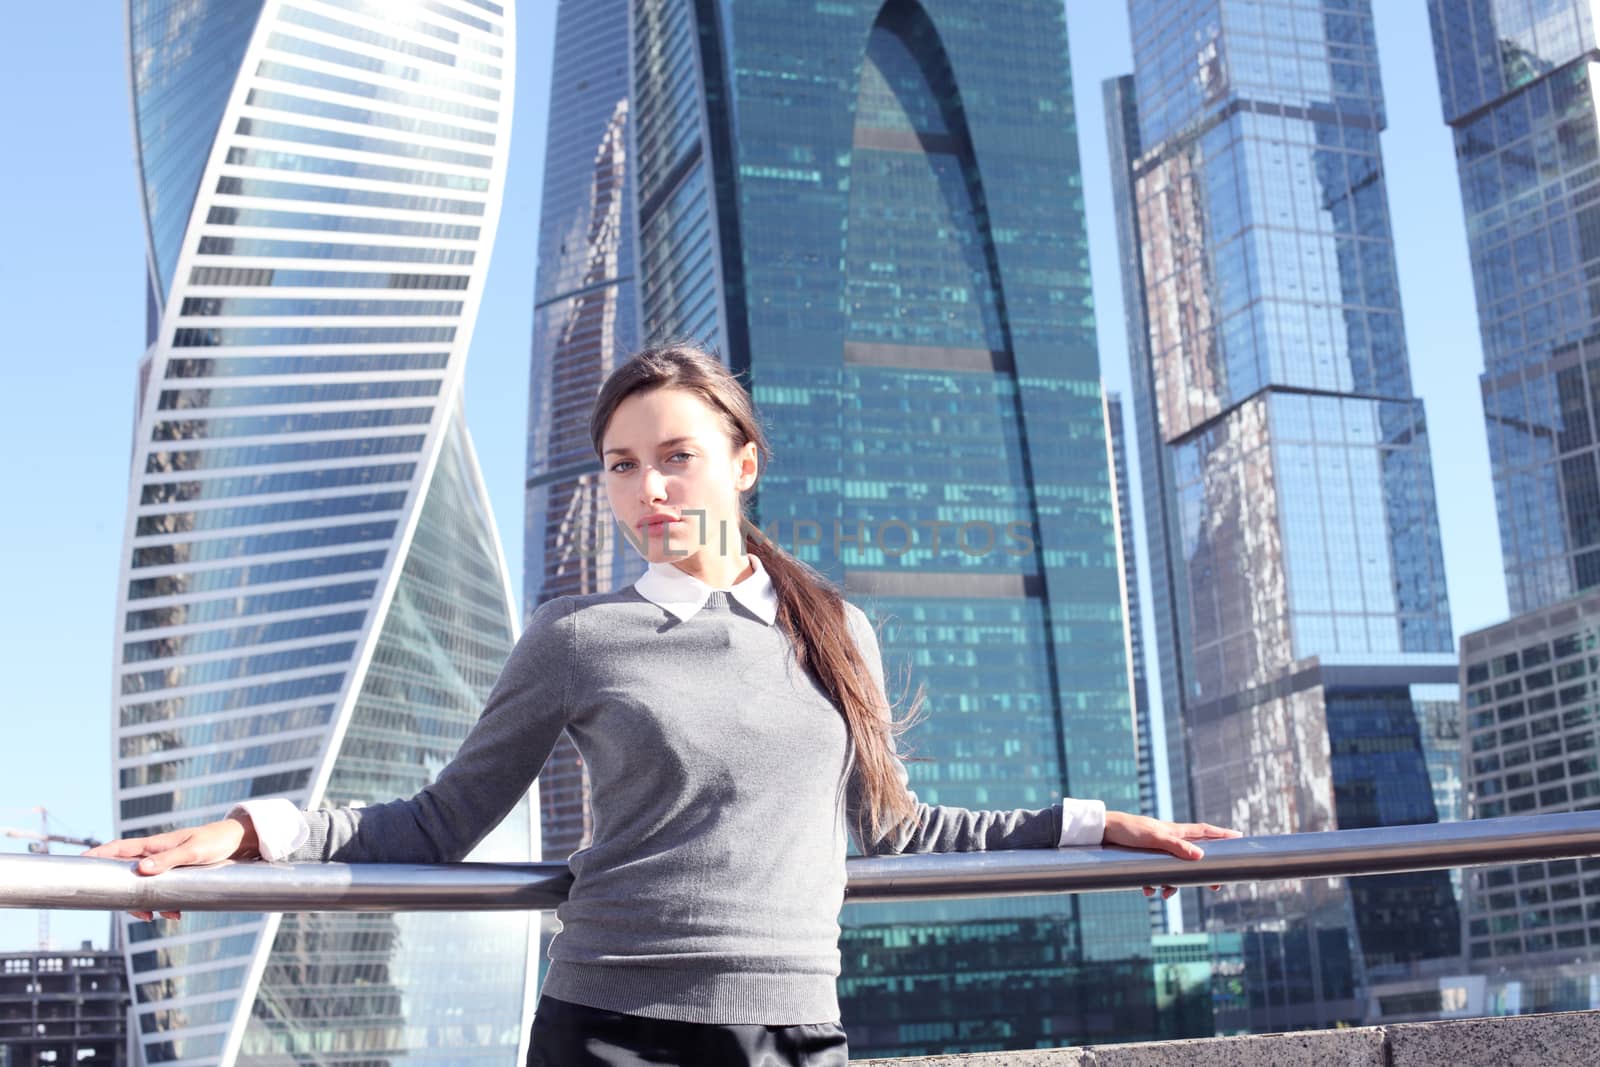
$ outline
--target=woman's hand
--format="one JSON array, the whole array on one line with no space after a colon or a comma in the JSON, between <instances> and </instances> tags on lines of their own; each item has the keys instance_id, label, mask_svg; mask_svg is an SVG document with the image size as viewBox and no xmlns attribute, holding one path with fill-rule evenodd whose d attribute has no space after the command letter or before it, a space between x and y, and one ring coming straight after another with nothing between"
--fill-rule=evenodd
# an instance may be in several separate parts
<instances>
[{"instance_id":1,"label":"woman's hand","mask_svg":"<svg viewBox=\"0 0 1600 1067\"><path fill-rule=\"evenodd\" d=\"M1205 853L1194 841L1199 840L1234 838L1242 836L1240 831L1219 827L1206 823L1173 823L1135 814L1107 810L1103 844L1168 852L1182 859L1199 860ZM1161 886L1163 900L1169 898L1177 889L1172 886ZM1154 887L1147 886L1142 889L1147 898L1155 892ZM1211 885L1210 889L1217 890L1220 885Z\"/></svg>"},{"instance_id":2,"label":"woman's hand","mask_svg":"<svg viewBox=\"0 0 1600 1067\"><path fill-rule=\"evenodd\" d=\"M253 824L247 816L229 818L191 828L185 828L146 837L118 839L101 844L81 854L88 857L140 860L133 869L141 875L154 875L178 866L204 865L230 859L256 858L258 846ZM129 911L130 915L142 920L152 920L155 914L150 911ZM180 911L161 911L161 915L169 920L181 918Z\"/></svg>"}]
</instances>

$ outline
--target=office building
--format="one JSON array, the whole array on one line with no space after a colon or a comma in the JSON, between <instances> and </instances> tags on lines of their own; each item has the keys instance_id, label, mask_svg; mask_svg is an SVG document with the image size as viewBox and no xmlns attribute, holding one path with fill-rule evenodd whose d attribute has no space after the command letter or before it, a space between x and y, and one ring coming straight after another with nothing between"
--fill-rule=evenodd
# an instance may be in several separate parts
<instances>
[{"instance_id":1,"label":"office building","mask_svg":"<svg viewBox=\"0 0 1600 1067\"><path fill-rule=\"evenodd\" d=\"M1154 969L1160 1033L1163 1040L1191 1039L1248 1033L1249 1008L1245 987L1242 935L1235 933L1158 933L1154 939Z\"/></svg>"},{"instance_id":2,"label":"office building","mask_svg":"<svg viewBox=\"0 0 1600 1067\"><path fill-rule=\"evenodd\" d=\"M1411 390L1379 145L1384 116L1370 6L1131 0L1134 74L1105 84L1151 570L1175 816L1234 826L1257 835L1434 821L1437 813L1418 713L1456 674L1424 411ZM1448 874L1437 872L1349 880L1267 883L1227 888L1186 905L1208 930L1241 932L1252 1030L1276 1030L1359 1021L1365 986L1458 952L1457 910Z\"/></svg>"},{"instance_id":3,"label":"office building","mask_svg":"<svg viewBox=\"0 0 1600 1067\"><path fill-rule=\"evenodd\" d=\"M620 538L610 535L610 510L589 438L588 416L605 376L637 348L640 336L634 229L637 219L630 125L631 80L628 61L629 4L621 0L562 2L556 22L536 288L527 463L524 592L525 616L554 596L607 590L627 584L644 572L644 561ZM564 857L587 843L592 830L587 779L578 752L564 733L540 775L539 798L543 845L549 857Z\"/></svg>"},{"instance_id":4,"label":"office building","mask_svg":"<svg viewBox=\"0 0 1600 1067\"><path fill-rule=\"evenodd\" d=\"M1596 590L1462 637L1461 682L1465 715L1467 811L1472 819L1600 808L1600 702L1595 697L1596 649L1600 644L1600 592ZM1600 859L1569 859L1466 871L1463 913L1465 952L1472 971L1482 974L1533 978L1571 964L1588 964L1583 973L1595 974L1600 958ZM1530 998L1523 1011L1561 1010ZM1556 985L1546 991L1561 996Z\"/></svg>"},{"instance_id":5,"label":"office building","mask_svg":"<svg viewBox=\"0 0 1600 1067\"><path fill-rule=\"evenodd\" d=\"M1509 0L1451 3L1429 0L1436 62L1446 121L1453 130L1485 362L1480 378L1509 604L1514 616L1548 607L1600 583L1600 484L1592 393L1600 388L1600 295L1592 292L1589 274L1600 255L1600 208L1591 201L1600 178L1600 137L1594 88L1600 55L1600 29L1591 3L1566 0L1530 5Z\"/></svg>"},{"instance_id":6,"label":"office building","mask_svg":"<svg viewBox=\"0 0 1600 1067\"><path fill-rule=\"evenodd\" d=\"M1134 505L1129 486L1128 440L1121 395L1109 391L1105 394L1107 429L1116 498L1119 558L1122 566L1127 641L1134 709L1136 745L1136 765L1139 789L1139 813L1152 818L1160 818L1157 787L1157 760L1148 677L1145 660L1136 545L1134 534ZM1167 902L1153 896L1149 903L1153 935L1168 932Z\"/></svg>"},{"instance_id":7,"label":"office building","mask_svg":"<svg viewBox=\"0 0 1600 1067\"><path fill-rule=\"evenodd\" d=\"M638 341L685 337L710 345L751 388L776 450L754 499L754 522L881 620L890 696L900 698L905 666L928 693L929 721L910 736L912 785L925 802L985 808L1045 807L1067 792L1137 811L1139 797L1115 526L1090 293L1064 11L1058 0L1013 0L979 9L955 0L787 4L564 1L558 14L557 49L605 59L568 65L553 91L529 442L528 589L542 596L626 585L642 566L613 529L592 530L603 508L584 422L599 379ZM855 1055L895 1055L1131 1039L1155 1033L1147 902L1133 893L844 908L842 1003Z\"/></svg>"},{"instance_id":8,"label":"office building","mask_svg":"<svg viewBox=\"0 0 1600 1067\"><path fill-rule=\"evenodd\" d=\"M96 950L88 940L77 950L44 949L0 954L0 1065L60 1064L99 1067L123 1067L127 1062L128 985L125 959L121 950Z\"/></svg>"},{"instance_id":9,"label":"office building","mask_svg":"<svg viewBox=\"0 0 1600 1067\"><path fill-rule=\"evenodd\" d=\"M1600 60L1600 28L1593 5L1566 0L1532 6L1495 0L1471 4L1430 2L1428 6L1445 121L1453 132L1484 359L1480 378L1508 601L1514 618L1462 637L1461 661L1467 809L1472 817L1584 809L1600 804L1600 784L1595 777L1593 708L1584 679L1592 672L1600 565L1600 479L1597 475L1596 404L1600 402L1600 307L1590 277L1600 256L1600 214L1592 202L1600 182L1600 113L1594 93ZM1470 968L1501 990L1499 1010L1510 1013L1589 1005L1600 929L1600 865L1586 859L1469 871L1464 884L1464 946Z\"/></svg>"},{"instance_id":10,"label":"office building","mask_svg":"<svg viewBox=\"0 0 1600 1067\"><path fill-rule=\"evenodd\" d=\"M218 819L243 798L284 797L303 807L374 803L410 796L435 778L473 725L516 635L512 593L462 410L462 376L499 214L511 118L515 40L512 5L492 0L436 0L403 6L351 0L130 2L128 28L138 173L149 238L148 333L138 381L129 502L117 616L113 734L118 836L141 836ZM534 923L517 913L210 913L145 924L124 919L138 1053L146 1064L520 1062L531 1012ZM524 801L473 851L471 859L525 861L537 853L537 830Z\"/></svg>"}]
</instances>

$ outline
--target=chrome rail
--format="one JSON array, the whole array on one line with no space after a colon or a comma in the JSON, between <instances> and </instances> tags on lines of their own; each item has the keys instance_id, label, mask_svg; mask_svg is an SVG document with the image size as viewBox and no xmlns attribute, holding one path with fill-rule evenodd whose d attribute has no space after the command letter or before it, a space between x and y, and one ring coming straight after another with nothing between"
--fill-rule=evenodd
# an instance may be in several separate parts
<instances>
[{"instance_id":1,"label":"chrome rail","mask_svg":"<svg viewBox=\"0 0 1600 1067\"><path fill-rule=\"evenodd\" d=\"M1194 862L1151 851L1104 847L923 854L848 859L847 903L1111 891L1151 885L1186 886L1433 870L1600 855L1600 810L1419 825L1218 840L1205 843L1206 857ZM573 879L565 861L536 863L382 864L232 862L180 868L153 877L135 874L133 861L53 855L0 854L0 907L78 910L320 911L550 910L564 901Z\"/></svg>"}]
</instances>

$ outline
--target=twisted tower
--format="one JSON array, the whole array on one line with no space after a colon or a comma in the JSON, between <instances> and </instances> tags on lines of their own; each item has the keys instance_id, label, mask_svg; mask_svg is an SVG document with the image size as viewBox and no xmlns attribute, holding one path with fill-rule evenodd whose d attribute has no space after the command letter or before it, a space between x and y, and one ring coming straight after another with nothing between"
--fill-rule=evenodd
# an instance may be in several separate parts
<instances>
[{"instance_id":1,"label":"twisted tower","mask_svg":"<svg viewBox=\"0 0 1600 1067\"><path fill-rule=\"evenodd\" d=\"M141 366L117 633L113 725L119 836L137 836L216 819L245 797L284 796L303 806L378 802L412 794L434 778L471 727L514 638L513 597L461 406L462 373L499 213L511 115L514 32L512 5L488 0L130 0L129 35L136 143L149 239L148 349ZM526 914L195 914L176 922L129 923L128 946L136 1037L145 1063L519 1061L532 996ZM521 804L472 855L474 859L527 860L538 844L528 805Z\"/></svg>"}]
</instances>

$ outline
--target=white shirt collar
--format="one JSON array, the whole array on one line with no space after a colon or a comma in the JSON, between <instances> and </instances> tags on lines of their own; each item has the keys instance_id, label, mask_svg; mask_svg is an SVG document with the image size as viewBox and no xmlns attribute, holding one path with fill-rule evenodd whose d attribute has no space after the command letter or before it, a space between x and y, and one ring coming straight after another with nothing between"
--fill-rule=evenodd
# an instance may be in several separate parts
<instances>
[{"instance_id":1,"label":"white shirt collar","mask_svg":"<svg viewBox=\"0 0 1600 1067\"><path fill-rule=\"evenodd\" d=\"M634 588L646 599L669 612L681 621L686 621L704 607L714 587L669 562L651 562L645 574L634 583ZM753 553L749 557L754 572L751 576L723 590L770 626L775 622L778 606L777 594L769 576L761 562Z\"/></svg>"}]
</instances>

